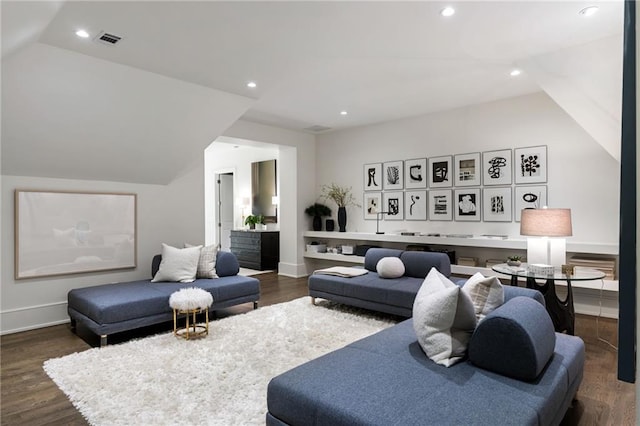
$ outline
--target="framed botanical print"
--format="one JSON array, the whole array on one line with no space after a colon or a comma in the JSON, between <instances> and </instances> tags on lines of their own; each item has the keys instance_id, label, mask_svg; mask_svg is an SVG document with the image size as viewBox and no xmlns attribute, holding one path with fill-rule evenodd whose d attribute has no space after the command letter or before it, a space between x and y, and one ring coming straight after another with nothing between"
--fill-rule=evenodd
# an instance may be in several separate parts
<instances>
[{"instance_id":1,"label":"framed botanical print","mask_svg":"<svg viewBox=\"0 0 640 426\"><path fill-rule=\"evenodd\" d=\"M403 204L404 200L404 193L400 191L397 192L387 192L383 194L383 205L384 211L388 212L385 216L385 220L404 220L404 208Z\"/></svg>"},{"instance_id":2,"label":"framed botanical print","mask_svg":"<svg viewBox=\"0 0 640 426\"><path fill-rule=\"evenodd\" d=\"M404 168L405 170L405 188L408 189L427 188L427 159L424 158L417 159L405 160Z\"/></svg>"},{"instance_id":3,"label":"framed botanical print","mask_svg":"<svg viewBox=\"0 0 640 426\"><path fill-rule=\"evenodd\" d=\"M452 190L448 189L442 190L428 190L428 217L430 221L451 221L453 218Z\"/></svg>"},{"instance_id":4,"label":"framed botanical print","mask_svg":"<svg viewBox=\"0 0 640 426\"><path fill-rule=\"evenodd\" d=\"M443 156L441 157L428 158L428 184L430 188L452 187L452 156Z\"/></svg>"},{"instance_id":5,"label":"framed botanical print","mask_svg":"<svg viewBox=\"0 0 640 426\"><path fill-rule=\"evenodd\" d=\"M475 188L473 189L456 189L454 197L455 203L455 221L480 221L481 216L480 201L480 188Z\"/></svg>"},{"instance_id":6,"label":"framed botanical print","mask_svg":"<svg viewBox=\"0 0 640 426\"><path fill-rule=\"evenodd\" d=\"M376 220L376 214L382 210L382 192L365 192L363 202L364 220Z\"/></svg>"},{"instance_id":7,"label":"framed botanical print","mask_svg":"<svg viewBox=\"0 0 640 426\"><path fill-rule=\"evenodd\" d=\"M512 222L512 191L511 187L497 187L495 188L483 188L483 220L487 222Z\"/></svg>"},{"instance_id":8,"label":"framed botanical print","mask_svg":"<svg viewBox=\"0 0 640 426\"><path fill-rule=\"evenodd\" d=\"M512 150L509 149L502 150L483 152L482 157L483 183L485 186L498 185L512 185Z\"/></svg>"},{"instance_id":9,"label":"framed botanical print","mask_svg":"<svg viewBox=\"0 0 640 426\"><path fill-rule=\"evenodd\" d=\"M454 156L455 172L454 186L458 187L463 186L479 186L481 183L481 176L480 153L471 153L469 154L460 154Z\"/></svg>"},{"instance_id":10,"label":"framed botanical print","mask_svg":"<svg viewBox=\"0 0 640 426\"><path fill-rule=\"evenodd\" d=\"M516 186L514 190L515 221L519 222L521 218L521 210L527 208L541 208L547 205L547 185L540 185L538 186Z\"/></svg>"},{"instance_id":11,"label":"framed botanical print","mask_svg":"<svg viewBox=\"0 0 640 426\"><path fill-rule=\"evenodd\" d=\"M365 164L363 172L363 187L364 191L382 191L382 163L372 163L370 164Z\"/></svg>"},{"instance_id":12,"label":"framed botanical print","mask_svg":"<svg viewBox=\"0 0 640 426\"><path fill-rule=\"evenodd\" d=\"M534 146L536 147L516 148L514 157L515 169L515 184L522 184L543 183L547 182L547 146Z\"/></svg>"},{"instance_id":13,"label":"framed botanical print","mask_svg":"<svg viewBox=\"0 0 640 426\"><path fill-rule=\"evenodd\" d=\"M403 179L404 181L403 163L402 161L395 161L391 162L387 162L383 163L383 190L402 190L404 186Z\"/></svg>"},{"instance_id":14,"label":"framed botanical print","mask_svg":"<svg viewBox=\"0 0 640 426\"><path fill-rule=\"evenodd\" d=\"M427 190L416 190L414 191L405 191L405 201L404 205L405 209L405 220L427 220Z\"/></svg>"}]
</instances>

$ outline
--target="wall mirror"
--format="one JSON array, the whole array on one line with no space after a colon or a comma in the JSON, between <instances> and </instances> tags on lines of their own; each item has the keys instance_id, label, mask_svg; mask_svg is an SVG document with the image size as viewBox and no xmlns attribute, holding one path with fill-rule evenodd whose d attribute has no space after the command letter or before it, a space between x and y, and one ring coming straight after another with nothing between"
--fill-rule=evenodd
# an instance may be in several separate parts
<instances>
[{"instance_id":1,"label":"wall mirror","mask_svg":"<svg viewBox=\"0 0 640 426\"><path fill-rule=\"evenodd\" d=\"M274 199L277 195L277 178L276 159L264 161L253 162L251 167L252 191L252 215L263 215L265 223L277 223L277 204L274 203Z\"/></svg>"}]
</instances>

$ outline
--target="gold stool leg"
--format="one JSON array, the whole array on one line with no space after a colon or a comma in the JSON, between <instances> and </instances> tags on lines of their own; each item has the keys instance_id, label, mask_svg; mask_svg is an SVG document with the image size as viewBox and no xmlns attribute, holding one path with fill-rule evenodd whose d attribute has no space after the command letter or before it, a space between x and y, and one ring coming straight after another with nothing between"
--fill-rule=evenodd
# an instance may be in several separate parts
<instances>
[{"instance_id":1,"label":"gold stool leg","mask_svg":"<svg viewBox=\"0 0 640 426\"><path fill-rule=\"evenodd\" d=\"M209 333L209 324L208 307L205 311L205 315L206 323L205 321L206 329L206 333L204 334L208 335Z\"/></svg>"},{"instance_id":2,"label":"gold stool leg","mask_svg":"<svg viewBox=\"0 0 640 426\"><path fill-rule=\"evenodd\" d=\"M174 335L178 336L177 335L177 310L175 309L173 309L173 316L174 330Z\"/></svg>"}]
</instances>

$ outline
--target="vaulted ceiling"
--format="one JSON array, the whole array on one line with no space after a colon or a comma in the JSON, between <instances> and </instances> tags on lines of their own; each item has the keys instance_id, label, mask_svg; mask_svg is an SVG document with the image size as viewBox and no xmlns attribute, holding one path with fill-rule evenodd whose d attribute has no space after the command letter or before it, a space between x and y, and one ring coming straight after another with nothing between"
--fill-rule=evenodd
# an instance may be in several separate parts
<instances>
[{"instance_id":1,"label":"vaulted ceiling","mask_svg":"<svg viewBox=\"0 0 640 426\"><path fill-rule=\"evenodd\" d=\"M455 16L441 17L443 2L227 2L151 1L25 2L2 1L2 174L166 183L202 157L202 150L238 118L304 131L317 126L333 130L407 117L526 94L544 90L616 158L619 135L622 34L622 2L542 1L514 2L457 1ZM105 45L94 38L103 31L123 38L115 45ZM600 7L598 14L587 18L577 12L592 3ZM91 36L82 40L73 33L83 27ZM515 67L524 71L517 78L508 75ZM245 85L251 80L258 84L253 90Z\"/></svg>"}]
</instances>

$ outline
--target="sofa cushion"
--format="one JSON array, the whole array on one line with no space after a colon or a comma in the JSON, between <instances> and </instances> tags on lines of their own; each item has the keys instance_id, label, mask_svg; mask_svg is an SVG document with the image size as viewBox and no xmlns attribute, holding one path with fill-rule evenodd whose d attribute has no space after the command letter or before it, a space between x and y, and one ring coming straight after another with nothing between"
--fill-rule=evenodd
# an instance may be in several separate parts
<instances>
[{"instance_id":1,"label":"sofa cushion","mask_svg":"<svg viewBox=\"0 0 640 426\"><path fill-rule=\"evenodd\" d=\"M452 282L434 267L428 274L416 296L413 307L414 328L420 345L429 358L437 363L448 367L462 360L465 355L469 339L476 325L476 319L473 305L467 293L463 292L460 287Z\"/></svg>"},{"instance_id":2,"label":"sofa cushion","mask_svg":"<svg viewBox=\"0 0 640 426\"><path fill-rule=\"evenodd\" d=\"M200 252L200 255L197 267L196 278L217 278L216 270L215 268L218 248L217 245L209 245L207 246L203 246ZM194 245L189 244L185 242L185 247L194 247Z\"/></svg>"},{"instance_id":3,"label":"sofa cushion","mask_svg":"<svg viewBox=\"0 0 640 426\"><path fill-rule=\"evenodd\" d=\"M378 275L382 278L398 278L404 275L405 269L403 262L397 257L384 257L378 261L376 268Z\"/></svg>"},{"instance_id":4,"label":"sofa cushion","mask_svg":"<svg viewBox=\"0 0 640 426\"><path fill-rule=\"evenodd\" d=\"M543 305L528 297L517 297L510 300L489 314L477 327L473 334L469 343L469 360L474 364L480 367L506 376L526 381L530 381L536 379L552 357L556 341L556 336L552 321Z\"/></svg>"},{"instance_id":5,"label":"sofa cushion","mask_svg":"<svg viewBox=\"0 0 640 426\"><path fill-rule=\"evenodd\" d=\"M479 321L483 320L485 316L504 303L504 290L502 285L496 276L488 277L484 277L481 273L477 273L470 277L461 289L469 295L473 303L477 320Z\"/></svg>"},{"instance_id":6,"label":"sofa cushion","mask_svg":"<svg viewBox=\"0 0 640 426\"><path fill-rule=\"evenodd\" d=\"M162 246L162 260L159 266L159 269L152 280L152 282L159 282L163 281L174 282L193 282L196 277L197 267L202 246L198 246L182 249L173 247L163 243Z\"/></svg>"},{"instance_id":7,"label":"sofa cushion","mask_svg":"<svg viewBox=\"0 0 640 426\"><path fill-rule=\"evenodd\" d=\"M365 255L364 265L365 269L373 272L377 272L377 264L379 260L385 257L398 257L402 254L402 250L383 248L370 248Z\"/></svg>"},{"instance_id":8,"label":"sofa cushion","mask_svg":"<svg viewBox=\"0 0 640 426\"><path fill-rule=\"evenodd\" d=\"M405 275L410 277L421 278L425 278L432 268L434 267L445 276L450 277L451 273L451 269L449 257L445 253L432 252L404 251L400 256L405 266Z\"/></svg>"}]
</instances>

